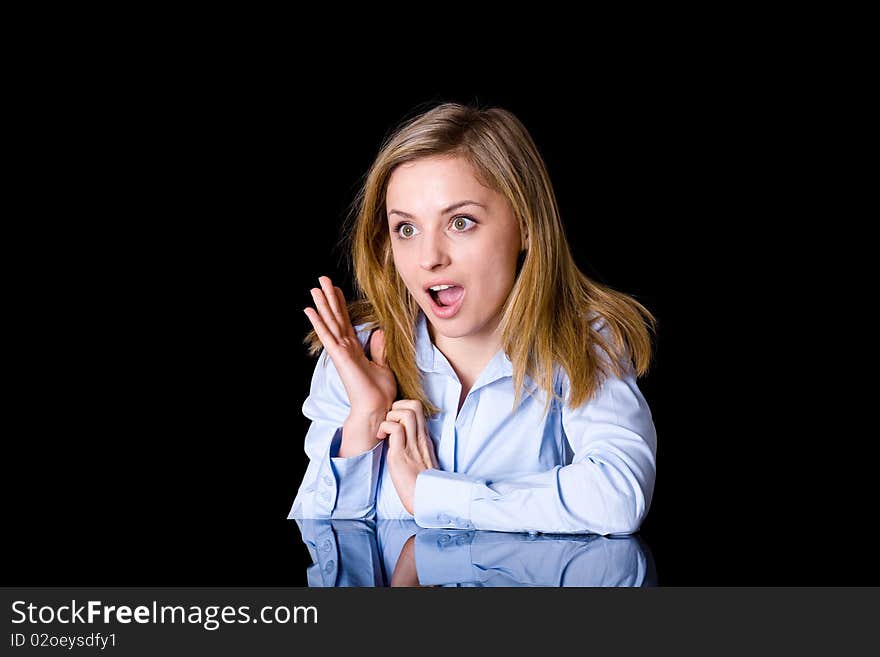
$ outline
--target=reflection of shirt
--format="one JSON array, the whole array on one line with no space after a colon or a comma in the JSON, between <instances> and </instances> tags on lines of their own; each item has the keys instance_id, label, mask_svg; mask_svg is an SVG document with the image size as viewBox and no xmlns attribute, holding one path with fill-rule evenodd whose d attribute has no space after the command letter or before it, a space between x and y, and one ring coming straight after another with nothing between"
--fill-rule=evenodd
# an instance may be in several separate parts
<instances>
[{"instance_id":1,"label":"reflection of shirt","mask_svg":"<svg viewBox=\"0 0 880 657\"><path fill-rule=\"evenodd\" d=\"M516 413L512 414L514 395L511 361L500 349L479 376L456 415L462 386L447 359L431 342L424 313L419 311L416 333L416 362L423 375L424 392L442 412L426 424L435 446L440 468L424 471L417 477L414 520L422 527L526 532L623 534L637 531L649 508L655 479L656 434L649 407L637 386L631 362L623 379L609 375L592 400L573 410L554 399L546 418L543 413L546 396L527 375L522 402ZM305 439L305 449L310 461L288 518L362 519L367 518L413 519L400 502L384 460L384 440L372 450L350 458L338 458L341 430L350 408L347 393L325 349L317 363L303 412L312 422ZM564 369L555 368L556 393L565 400L570 384ZM355 328L362 345L369 336L364 324ZM607 328L596 326L606 336Z\"/></svg>"},{"instance_id":2,"label":"reflection of shirt","mask_svg":"<svg viewBox=\"0 0 880 657\"><path fill-rule=\"evenodd\" d=\"M640 536L603 537L596 535L542 535L473 531L451 531L419 528L413 520L354 521L350 520L307 520L298 522L303 540L313 561L307 571L309 587L377 587L391 585L398 558L408 539L415 535L414 551L418 583L423 586L504 587L519 586L586 587L620 587L657 586L657 575L650 549Z\"/></svg>"}]
</instances>

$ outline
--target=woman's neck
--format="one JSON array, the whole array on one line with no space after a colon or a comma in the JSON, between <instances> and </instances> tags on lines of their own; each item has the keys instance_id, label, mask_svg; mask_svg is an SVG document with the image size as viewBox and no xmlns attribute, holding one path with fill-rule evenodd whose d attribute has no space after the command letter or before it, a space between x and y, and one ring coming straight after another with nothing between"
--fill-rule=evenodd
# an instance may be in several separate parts
<instances>
[{"instance_id":1,"label":"woman's neck","mask_svg":"<svg viewBox=\"0 0 880 657\"><path fill-rule=\"evenodd\" d=\"M428 330L432 341L449 362L458 376L462 385L469 389L477 379L484 369L501 347L501 336L498 330L500 322L500 315L477 334L456 338L448 338L435 331L432 325L428 322Z\"/></svg>"}]
</instances>

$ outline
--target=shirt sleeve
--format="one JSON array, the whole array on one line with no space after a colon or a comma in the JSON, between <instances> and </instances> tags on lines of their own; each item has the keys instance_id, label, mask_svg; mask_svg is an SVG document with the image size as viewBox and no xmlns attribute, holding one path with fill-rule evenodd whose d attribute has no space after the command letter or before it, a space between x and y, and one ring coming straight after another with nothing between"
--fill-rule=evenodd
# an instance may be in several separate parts
<instances>
[{"instance_id":1,"label":"shirt sleeve","mask_svg":"<svg viewBox=\"0 0 880 657\"><path fill-rule=\"evenodd\" d=\"M313 564L307 568L307 579L309 587L367 587L384 586L384 576L377 545L376 527L374 521L346 520L297 520L303 540L308 550Z\"/></svg>"},{"instance_id":2,"label":"shirt sleeve","mask_svg":"<svg viewBox=\"0 0 880 657\"><path fill-rule=\"evenodd\" d=\"M533 474L488 480L461 473L427 470L419 474L416 484L414 520L422 527L490 530L512 532L627 534L637 531L649 508L655 480L656 433L649 408L636 383L631 363L622 379L609 374L594 397L576 409L563 405L562 428L573 453L570 464ZM570 383L563 375L563 398L567 398Z\"/></svg>"},{"instance_id":3,"label":"shirt sleeve","mask_svg":"<svg viewBox=\"0 0 880 657\"><path fill-rule=\"evenodd\" d=\"M618 537L559 535L530 536L525 534L469 531L450 532L427 528L416 535L415 554L419 582L422 586L460 584L487 586L621 587L642 586L646 580L647 557L637 537L625 536Z\"/></svg>"},{"instance_id":4,"label":"shirt sleeve","mask_svg":"<svg viewBox=\"0 0 880 657\"><path fill-rule=\"evenodd\" d=\"M302 413L312 421L305 438L305 449L309 462L288 517L300 519L365 519L374 518L376 493L385 443L381 442L371 450L353 457L343 458L337 456L342 437L342 426L350 411L348 396L332 360L324 349L317 362L311 383L310 393L302 407Z\"/></svg>"}]
</instances>

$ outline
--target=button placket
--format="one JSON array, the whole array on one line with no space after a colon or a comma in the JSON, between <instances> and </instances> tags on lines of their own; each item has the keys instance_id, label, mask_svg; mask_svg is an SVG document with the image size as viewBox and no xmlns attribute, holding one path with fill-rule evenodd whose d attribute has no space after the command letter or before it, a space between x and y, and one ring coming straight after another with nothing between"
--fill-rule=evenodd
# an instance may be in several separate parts
<instances>
[{"instance_id":1,"label":"button placket","mask_svg":"<svg viewBox=\"0 0 880 657\"><path fill-rule=\"evenodd\" d=\"M456 463L455 457L456 441L455 414L453 410L444 412L444 417L441 441L440 440L438 458L442 469L448 471L455 471ZM460 384L458 385L450 385L446 390L445 408L455 409L460 391Z\"/></svg>"}]
</instances>

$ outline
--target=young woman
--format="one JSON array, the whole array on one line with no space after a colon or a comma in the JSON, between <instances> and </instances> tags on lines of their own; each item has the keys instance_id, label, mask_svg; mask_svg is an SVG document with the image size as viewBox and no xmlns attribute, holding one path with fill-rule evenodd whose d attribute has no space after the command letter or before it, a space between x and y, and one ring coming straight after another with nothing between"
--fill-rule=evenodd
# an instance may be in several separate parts
<instances>
[{"instance_id":1,"label":"young woman","mask_svg":"<svg viewBox=\"0 0 880 657\"><path fill-rule=\"evenodd\" d=\"M656 435L650 410L635 381L649 367L655 318L635 299L592 281L579 271L570 253L545 164L526 128L509 111L446 103L402 124L383 144L358 195L349 231L357 300L349 306L340 289L324 276L312 291L315 307L304 309L314 329L306 339L314 356L323 347L302 412L313 421L304 442L309 464L288 517L292 518L413 518L419 526L522 532L626 534L637 531L649 508L655 480Z\"/></svg>"}]
</instances>

